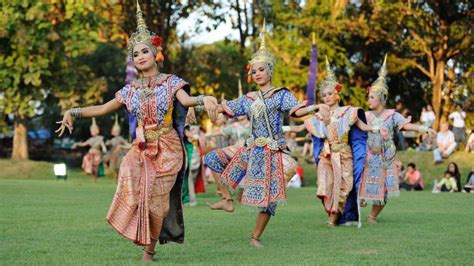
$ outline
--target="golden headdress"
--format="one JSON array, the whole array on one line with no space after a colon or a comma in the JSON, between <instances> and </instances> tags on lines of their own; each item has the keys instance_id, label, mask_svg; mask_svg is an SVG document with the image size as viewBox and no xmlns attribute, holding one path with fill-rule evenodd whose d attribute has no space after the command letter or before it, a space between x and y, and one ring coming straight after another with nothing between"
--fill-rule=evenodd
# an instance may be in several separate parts
<instances>
[{"instance_id":1,"label":"golden headdress","mask_svg":"<svg viewBox=\"0 0 474 266\"><path fill-rule=\"evenodd\" d=\"M119 133L121 129L121 128L118 122L118 115L119 114L115 113L115 120L114 124L112 128L112 131L117 130Z\"/></svg>"},{"instance_id":2,"label":"golden headdress","mask_svg":"<svg viewBox=\"0 0 474 266\"><path fill-rule=\"evenodd\" d=\"M99 130L99 128L96 122L96 121L95 117L92 117L92 125L90 127L91 132L93 130Z\"/></svg>"},{"instance_id":3,"label":"golden headdress","mask_svg":"<svg viewBox=\"0 0 474 266\"><path fill-rule=\"evenodd\" d=\"M330 88L338 92L342 89L342 85L338 82L337 83L336 77L331 67L328 59L326 55L326 77L321 84L320 93L322 93L325 89Z\"/></svg>"},{"instance_id":4,"label":"golden headdress","mask_svg":"<svg viewBox=\"0 0 474 266\"><path fill-rule=\"evenodd\" d=\"M163 41L161 37L154 33L149 30L144 20L142 11L139 4L137 0L137 29L130 37L127 44L129 57L132 58L133 56L133 50L134 46L140 43L145 44L151 48L154 55L158 54L157 53L157 47L161 46Z\"/></svg>"},{"instance_id":5,"label":"golden headdress","mask_svg":"<svg viewBox=\"0 0 474 266\"><path fill-rule=\"evenodd\" d=\"M250 66L254 65L256 63L263 63L268 64L271 74L274 67L276 63L275 59L268 49L266 48L265 41L265 18L264 20L262 30L260 34L260 37L261 41L260 46L257 52L253 54L250 61L249 62Z\"/></svg>"},{"instance_id":6,"label":"golden headdress","mask_svg":"<svg viewBox=\"0 0 474 266\"><path fill-rule=\"evenodd\" d=\"M372 84L369 89L370 92L374 92L379 98L384 105L385 105L386 101L388 97L388 87L386 83L385 77L386 77L388 71L386 66L387 54L386 54L382 65L378 73L379 77Z\"/></svg>"}]
</instances>

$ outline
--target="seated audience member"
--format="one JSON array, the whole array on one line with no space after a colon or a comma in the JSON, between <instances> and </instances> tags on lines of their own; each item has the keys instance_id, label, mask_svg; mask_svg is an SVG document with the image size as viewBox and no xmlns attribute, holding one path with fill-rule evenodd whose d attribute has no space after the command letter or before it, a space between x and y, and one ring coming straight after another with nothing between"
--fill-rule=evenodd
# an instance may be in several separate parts
<instances>
[{"instance_id":1,"label":"seated audience member","mask_svg":"<svg viewBox=\"0 0 474 266\"><path fill-rule=\"evenodd\" d=\"M471 170L467 177L467 182L465 186L464 187L464 191L467 192L474 193L474 165L472 165Z\"/></svg>"},{"instance_id":2,"label":"seated audience member","mask_svg":"<svg viewBox=\"0 0 474 266\"><path fill-rule=\"evenodd\" d=\"M454 178L456 180L456 184L458 189L457 191L459 192L461 188L461 173L460 173L458 165L454 162L450 162L447 167L446 171L450 173Z\"/></svg>"},{"instance_id":3,"label":"seated audience member","mask_svg":"<svg viewBox=\"0 0 474 266\"><path fill-rule=\"evenodd\" d=\"M438 190L442 192L456 192L457 190L457 186L455 178L447 171L446 171L443 178L441 180L438 184L437 187Z\"/></svg>"},{"instance_id":4,"label":"seated audience member","mask_svg":"<svg viewBox=\"0 0 474 266\"><path fill-rule=\"evenodd\" d=\"M474 130L472 129L471 128L471 133L469 137L465 148L465 152L469 152L474 153Z\"/></svg>"},{"instance_id":5,"label":"seated audience member","mask_svg":"<svg viewBox=\"0 0 474 266\"><path fill-rule=\"evenodd\" d=\"M436 147L436 135L432 135L427 132L421 134L421 141L420 145L415 149L418 151L431 151L435 149Z\"/></svg>"},{"instance_id":6,"label":"seated audience member","mask_svg":"<svg viewBox=\"0 0 474 266\"><path fill-rule=\"evenodd\" d=\"M424 185L422 180L421 173L416 169L416 165L414 163L410 163L407 165L407 169L402 183L399 184L400 188L403 188L407 190L412 191L414 190L419 191L423 190Z\"/></svg>"},{"instance_id":7,"label":"seated audience member","mask_svg":"<svg viewBox=\"0 0 474 266\"><path fill-rule=\"evenodd\" d=\"M449 130L447 121L446 123L441 124L441 129L439 133L438 131L437 138L437 148L433 151L435 164L438 164L442 162L443 158L448 158L455 149L456 147L456 143L454 140L454 133Z\"/></svg>"},{"instance_id":8,"label":"seated audience member","mask_svg":"<svg viewBox=\"0 0 474 266\"><path fill-rule=\"evenodd\" d=\"M425 126L431 128L433 123L435 120L435 113L434 113L432 108L431 105L427 105L427 106L422 108L422 111L420 117L420 122Z\"/></svg>"}]
</instances>

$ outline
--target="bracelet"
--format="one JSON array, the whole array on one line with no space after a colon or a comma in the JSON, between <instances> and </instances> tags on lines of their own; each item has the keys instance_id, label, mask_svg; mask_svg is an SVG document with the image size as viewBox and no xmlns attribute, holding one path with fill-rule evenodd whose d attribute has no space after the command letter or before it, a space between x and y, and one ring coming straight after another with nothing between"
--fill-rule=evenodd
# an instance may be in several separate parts
<instances>
[{"instance_id":1,"label":"bracelet","mask_svg":"<svg viewBox=\"0 0 474 266\"><path fill-rule=\"evenodd\" d=\"M74 108L70 110L71 116L75 118L79 118L83 116L82 115L81 108Z\"/></svg>"},{"instance_id":2,"label":"bracelet","mask_svg":"<svg viewBox=\"0 0 474 266\"><path fill-rule=\"evenodd\" d=\"M200 106L204 105L204 95L200 95L196 97L196 103L199 107Z\"/></svg>"}]
</instances>

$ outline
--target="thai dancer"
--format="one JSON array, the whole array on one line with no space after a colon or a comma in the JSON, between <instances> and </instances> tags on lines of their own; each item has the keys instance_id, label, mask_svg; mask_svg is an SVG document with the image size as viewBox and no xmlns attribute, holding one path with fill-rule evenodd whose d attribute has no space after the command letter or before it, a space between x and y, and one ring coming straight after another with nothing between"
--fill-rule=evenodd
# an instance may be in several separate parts
<instances>
[{"instance_id":1,"label":"thai dancer","mask_svg":"<svg viewBox=\"0 0 474 266\"><path fill-rule=\"evenodd\" d=\"M222 102L219 111L224 111L229 117L247 116L250 122L251 135L246 141L245 146L239 148L228 162L222 160L222 166L223 170L220 179L222 183L230 187L235 188L240 185L243 189L241 204L257 207L259 211L257 215L256 224L251 235L250 244L257 248L263 247L260 238L272 215L275 215L278 204L286 200L285 181L285 169L293 169L291 176L295 173L296 162L287 154L286 141L282 128L282 120L285 113L295 116L302 116L318 109L317 105L305 107L305 103L300 104L291 92L286 87L274 87L272 83L273 70L275 66L275 60L273 56L265 46L264 32L262 32L260 49L251 57L249 74L251 78L259 87L258 91L251 92L235 100Z\"/></svg>"},{"instance_id":2,"label":"thai dancer","mask_svg":"<svg viewBox=\"0 0 474 266\"><path fill-rule=\"evenodd\" d=\"M111 134L113 138L105 142L106 145L111 147L110 149L110 153L107 158L109 170L113 172L114 182L117 183L118 181L118 175L121 162L127 151L130 147L129 142L123 138L120 134L121 130L120 126L118 123L118 116L119 115L115 114L115 122L111 130Z\"/></svg>"},{"instance_id":3,"label":"thai dancer","mask_svg":"<svg viewBox=\"0 0 474 266\"><path fill-rule=\"evenodd\" d=\"M77 147L81 147L90 146L90 148L83 158L81 167L86 174L92 176L95 184L97 181L97 177L104 175L103 162L103 153L107 152L107 150L104 141L104 137L100 135L100 130L96 122L95 118L92 118L92 125L90 126L90 130L91 138L83 142L78 143L74 143L71 148L76 149Z\"/></svg>"},{"instance_id":4,"label":"thai dancer","mask_svg":"<svg viewBox=\"0 0 474 266\"><path fill-rule=\"evenodd\" d=\"M362 173L363 164L365 157L366 133L361 131L371 131L373 129L364 123L364 114L363 110L349 106L339 106L340 97L339 93L342 88L342 84L338 83L326 57L327 76L321 85L320 94L322 100L328 107L328 111L321 107L322 112L318 113L311 118L305 120L305 124L308 130L312 135L314 148L314 158L317 165L317 196L322 202L325 210L328 214L329 218L327 224L332 227L336 226L338 219L343 218L343 223L350 221L358 221L358 210L351 211L353 217L344 218L346 202L351 191L355 189L358 179ZM357 209L357 204L350 204L355 206Z\"/></svg>"},{"instance_id":5,"label":"thai dancer","mask_svg":"<svg viewBox=\"0 0 474 266\"><path fill-rule=\"evenodd\" d=\"M148 30L137 2L137 31L132 34L128 41L128 54L133 60L135 66L141 76L124 87L115 94L115 98L102 105L71 109L65 112L61 125L57 131L61 137L66 128L72 133L73 125L73 117L91 117L105 115L124 107L139 120L136 130L136 138L133 142L132 147L121 163L117 190L107 216L108 222L123 236L144 247L143 259L148 261L153 259L156 242L165 243L171 241L180 243L184 242L184 224L182 212L181 193L182 178L185 170L184 164L183 131L187 108L198 105L204 105L212 120L216 117L217 100L213 97L205 96L189 97L189 84L175 75L160 73L157 62L162 62L164 58L162 52L162 38Z\"/></svg>"},{"instance_id":6,"label":"thai dancer","mask_svg":"<svg viewBox=\"0 0 474 266\"><path fill-rule=\"evenodd\" d=\"M385 78L387 73L386 60L386 55L383 64L379 72L379 77L368 89L368 103L370 111L366 112L367 121L370 126L380 128L380 134L368 133L367 154L365 166L359 191L359 198L361 202L361 206L365 207L369 203L373 203L372 209L368 217L368 223L372 224L377 222L377 218L389 198L399 196L399 185L398 180L399 170L401 163L396 157L396 147L394 143L394 137L397 132L401 130L412 130L422 132L429 132L434 135L434 131L425 126L417 125L410 123L411 118L407 119L393 109L385 109L386 103L388 96L388 88Z\"/></svg>"}]
</instances>

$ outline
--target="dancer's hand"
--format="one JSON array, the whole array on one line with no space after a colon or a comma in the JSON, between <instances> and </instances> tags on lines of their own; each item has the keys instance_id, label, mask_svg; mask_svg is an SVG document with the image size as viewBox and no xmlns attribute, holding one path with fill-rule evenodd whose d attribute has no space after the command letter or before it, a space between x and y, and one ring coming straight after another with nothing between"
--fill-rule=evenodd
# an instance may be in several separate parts
<instances>
[{"instance_id":1,"label":"dancer's hand","mask_svg":"<svg viewBox=\"0 0 474 266\"><path fill-rule=\"evenodd\" d=\"M58 136L60 137L63 135L64 131L66 128L68 129L70 134L72 134L73 126L73 119L71 115L69 110L67 110L64 114L62 121L58 121L55 123L60 124L60 126L55 132L55 133L59 133Z\"/></svg>"},{"instance_id":2,"label":"dancer's hand","mask_svg":"<svg viewBox=\"0 0 474 266\"><path fill-rule=\"evenodd\" d=\"M328 105L324 104L319 104L318 106L319 112L318 110L318 115L317 117L321 119L324 123L326 125L328 125L330 122L330 110Z\"/></svg>"},{"instance_id":3,"label":"dancer's hand","mask_svg":"<svg viewBox=\"0 0 474 266\"><path fill-rule=\"evenodd\" d=\"M217 115L218 103L216 98L212 96L205 96L203 100L205 109L206 109L211 120L211 121L215 121L217 119Z\"/></svg>"},{"instance_id":4,"label":"dancer's hand","mask_svg":"<svg viewBox=\"0 0 474 266\"><path fill-rule=\"evenodd\" d=\"M189 107L188 112L186 118L186 123L189 124L196 124L197 122L196 116L195 113L195 109L193 107Z\"/></svg>"},{"instance_id":5,"label":"dancer's hand","mask_svg":"<svg viewBox=\"0 0 474 266\"><path fill-rule=\"evenodd\" d=\"M389 138L389 133L387 128L383 127L381 128L380 129L380 133L384 140L388 140Z\"/></svg>"}]
</instances>

